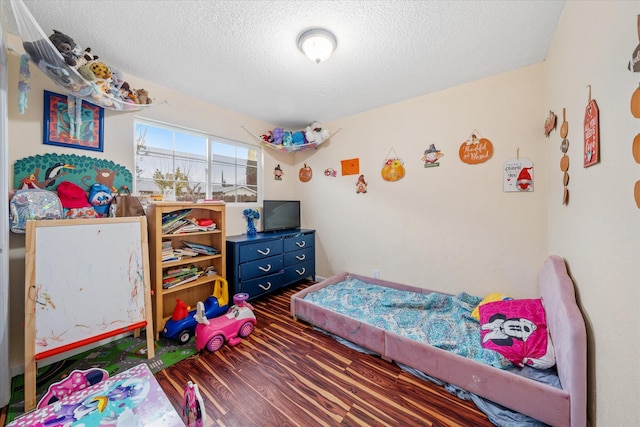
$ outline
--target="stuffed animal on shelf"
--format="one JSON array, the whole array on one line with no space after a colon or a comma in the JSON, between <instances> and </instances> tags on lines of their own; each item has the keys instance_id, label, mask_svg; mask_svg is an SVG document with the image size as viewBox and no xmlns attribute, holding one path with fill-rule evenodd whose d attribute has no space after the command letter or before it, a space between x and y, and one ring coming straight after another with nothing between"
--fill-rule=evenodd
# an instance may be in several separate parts
<instances>
[{"instance_id":1,"label":"stuffed animal on shelf","mask_svg":"<svg viewBox=\"0 0 640 427\"><path fill-rule=\"evenodd\" d=\"M318 145L325 141L328 137L329 139L330 133L327 129L323 129L321 124L318 122L314 122L306 127L306 131L305 134L306 138L309 143L314 143Z\"/></svg>"},{"instance_id":2,"label":"stuffed animal on shelf","mask_svg":"<svg viewBox=\"0 0 640 427\"><path fill-rule=\"evenodd\" d=\"M290 146L293 144L293 140L292 133L289 131L285 131L283 132L282 141L282 145L285 146Z\"/></svg>"},{"instance_id":3,"label":"stuffed animal on shelf","mask_svg":"<svg viewBox=\"0 0 640 427\"><path fill-rule=\"evenodd\" d=\"M304 132L300 131L297 131L292 134L292 143L295 145L303 145L307 143L307 141Z\"/></svg>"},{"instance_id":4,"label":"stuffed animal on shelf","mask_svg":"<svg viewBox=\"0 0 640 427\"><path fill-rule=\"evenodd\" d=\"M268 131L268 132L260 136L264 143L272 143L274 142L273 133L270 131Z\"/></svg>"},{"instance_id":5,"label":"stuffed animal on shelf","mask_svg":"<svg viewBox=\"0 0 640 427\"><path fill-rule=\"evenodd\" d=\"M75 66L78 58L81 56L82 50L75 42L71 37L59 31L54 30L54 34L50 35L49 39L52 43L58 50L64 58L66 63L71 66Z\"/></svg>"},{"instance_id":6,"label":"stuffed animal on shelf","mask_svg":"<svg viewBox=\"0 0 640 427\"><path fill-rule=\"evenodd\" d=\"M137 89L135 92L139 104L151 104L152 102L151 98L149 98L148 93L148 91L144 89Z\"/></svg>"},{"instance_id":7,"label":"stuffed animal on shelf","mask_svg":"<svg viewBox=\"0 0 640 427\"><path fill-rule=\"evenodd\" d=\"M86 65L92 62L97 60L99 57L96 55L92 55L91 52L91 48L87 47L76 60L76 65L75 63L74 68L78 69L84 65Z\"/></svg>"},{"instance_id":8,"label":"stuffed animal on shelf","mask_svg":"<svg viewBox=\"0 0 640 427\"><path fill-rule=\"evenodd\" d=\"M95 75L96 79L103 80L109 80L112 76L112 72L109 66L102 62L98 61L94 61L89 64L89 68Z\"/></svg>"},{"instance_id":9,"label":"stuffed animal on shelf","mask_svg":"<svg viewBox=\"0 0 640 427\"><path fill-rule=\"evenodd\" d=\"M273 129L272 133L273 139L273 143L277 145L281 145L283 142L284 129L280 127L278 127Z\"/></svg>"}]
</instances>

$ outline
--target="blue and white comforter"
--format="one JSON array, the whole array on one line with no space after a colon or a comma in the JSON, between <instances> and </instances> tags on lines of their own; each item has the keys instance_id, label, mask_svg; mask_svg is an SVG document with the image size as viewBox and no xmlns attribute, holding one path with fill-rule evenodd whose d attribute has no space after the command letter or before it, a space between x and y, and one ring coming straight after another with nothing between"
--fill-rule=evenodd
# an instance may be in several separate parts
<instances>
[{"instance_id":1,"label":"blue and white comforter","mask_svg":"<svg viewBox=\"0 0 640 427\"><path fill-rule=\"evenodd\" d=\"M497 352L482 348L480 337L479 323L470 316L472 311L482 299L463 292L455 296L437 293L421 294L366 283L358 279L352 278L342 282L322 288L305 296L305 300L371 325L420 342L502 369L513 365Z\"/></svg>"}]
</instances>

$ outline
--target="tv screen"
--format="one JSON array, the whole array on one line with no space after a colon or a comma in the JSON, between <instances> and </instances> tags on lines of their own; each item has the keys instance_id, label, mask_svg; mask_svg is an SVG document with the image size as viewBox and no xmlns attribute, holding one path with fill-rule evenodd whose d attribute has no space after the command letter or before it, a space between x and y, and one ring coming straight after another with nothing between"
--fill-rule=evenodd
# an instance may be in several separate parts
<instances>
[{"instance_id":1,"label":"tv screen","mask_svg":"<svg viewBox=\"0 0 640 427\"><path fill-rule=\"evenodd\" d=\"M262 215L263 221L263 232L292 229L300 228L300 201L282 200L263 200L263 207Z\"/></svg>"}]
</instances>

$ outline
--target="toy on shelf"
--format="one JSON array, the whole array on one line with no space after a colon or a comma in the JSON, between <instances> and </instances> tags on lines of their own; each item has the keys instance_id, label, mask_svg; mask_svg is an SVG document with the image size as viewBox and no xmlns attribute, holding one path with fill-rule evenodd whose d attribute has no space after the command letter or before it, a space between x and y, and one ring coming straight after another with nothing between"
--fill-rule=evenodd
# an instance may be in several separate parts
<instances>
[{"instance_id":1,"label":"toy on shelf","mask_svg":"<svg viewBox=\"0 0 640 427\"><path fill-rule=\"evenodd\" d=\"M257 321L253 310L253 306L247 302L249 295L245 293L238 293L233 296L234 304L225 315L215 318L207 318L202 301L197 303L196 318L197 324L195 332L196 351L200 351L205 348L210 351L214 352L221 348L226 341L231 346L238 344L243 339L251 334Z\"/></svg>"},{"instance_id":2,"label":"toy on shelf","mask_svg":"<svg viewBox=\"0 0 640 427\"><path fill-rule=\"evenodd\" d=\"M196 318L196 310L192 310L181 300L177 298L177 303L171 318L167 320L161 334L165 338L178 341L181 344L185 344L190 341L196 330L197 323ZM206 299L204 303L198 302L203 305L203 312L206 317L213 318L222 315L229 309L228 286L227 281L222 278L217 278L214 283L214 293Z\"/></svg>"}]
</instances>

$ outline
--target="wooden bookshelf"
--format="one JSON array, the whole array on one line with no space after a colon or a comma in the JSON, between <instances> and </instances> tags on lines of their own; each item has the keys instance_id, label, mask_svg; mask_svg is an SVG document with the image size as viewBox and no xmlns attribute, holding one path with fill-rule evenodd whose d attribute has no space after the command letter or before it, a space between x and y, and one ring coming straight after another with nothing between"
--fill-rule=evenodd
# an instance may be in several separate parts
<instances>
[{"instance_id":1,"label":"wooden bookshelf","mask_svg":"<svg viewBox=\"0 0 640 427\"><path fill-rule=\"evenodd\" d=\"M149 220L149 246L151 277L151 287L154 293L152 300L153 304L155 338L158 339L166 321L171 317L178 297L194 310L198 301L203 301L213 294L213 288L215 280L221 277L226 279L225 230L225 206L224 202L212 203L161 202L148 205L147 215ZM184 209L191 209L186 217L211 219L216 225L215 229L208 231L198 231L186 233L170 234L163 233L162 224L163 217ZM183 266L188 267L194 265L200 270L210 267L215 268L216 274L203 275L192 281L167 289L163 288L163 277L169 269ZM177 260L162 262L163 241L168 241L175 250L184 246L184 241L197 243L215 248L219 252L212 255L199 254L193 257L183 257Z\"/></svg>"}]
</instances>

